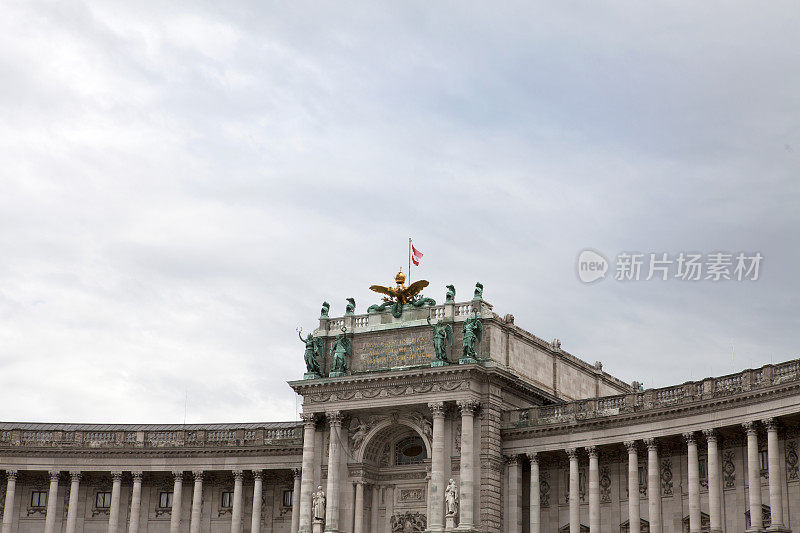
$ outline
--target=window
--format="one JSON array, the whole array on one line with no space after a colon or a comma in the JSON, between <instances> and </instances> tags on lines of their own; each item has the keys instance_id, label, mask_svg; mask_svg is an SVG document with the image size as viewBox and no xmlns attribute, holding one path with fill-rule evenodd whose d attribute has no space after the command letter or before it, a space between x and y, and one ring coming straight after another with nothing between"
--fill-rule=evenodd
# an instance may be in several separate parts
<instances>
[{"instance_id":1,"label":"window","mask_svg":"<svg viewBox=\"0 0 800 533\"><path fill-rule=\"evenodd\" d=\"M423 462L427 457L425 445L421 437L417 436L409 436L397 442L395 450L395 464L400 465L417 464Z\"/></svg>"},{"instance_id":2,"label":"window","mask_svg":"<svg viewBox=\"0 0 800 533\"><path fill-rule=\"evenodd\" d=\"M46 507L47 503L47 497L48 495L46 491L33 491L31 494L31 507Z\"/></svg>"},{"instance_id":3,"label":"window","mask_svg":"<svg viewBox=\"0 0 800 533\"><path fill-rule=\"evenodd\" d=\"M638 469L638 483L640 487L648 485L647 484L647 472L644 466L639 464Z\"/></svg>"},{"instance_id":4,"label":"window","mask_svg":"<svg viewBox=\"0 0 800 533\"><path fill-rule=\"evenodd\" d=\"M768 454L767 450L761 450L763 451L759 451L759 460L760 470L763 471L767 471L768 469Z\"/></svg>"},{"instance_id":5,"label":"window","mask_svg":"<svg viewBox=\"0 0 800 533\"><path fill-rule=\"evenodd\" d=\"M159 508L172 508L173 500L173 492L161 492L159 496Z\"/></svg>"},{"instance_id":6,"label":"window","mask_svg":"<svg viewBox=\"0 0 800 533\"><path fill-rule=\"evenodd\" d=\"M283 507L292 507L293 494L293 490L284 490L283 493Z\"/></svg>"},{"instance_id":7,"label":"window","mask_svg":"<svg viewBox=\"0 0 800 533\"><path fill-rule=\"evenodd\" d=\"M221 508L227 509L232 508L233 504L233 492L227 491L221 492Z\"/></svg>"},{"instance_id":8,"label":"window","mask_svg":"<svg viewBox=\"0 0 800 533\"><path fill-rule=\"evenodd\" d=\"M699 457L698 460L699 472L699 476L700 480L706 480L708 477L708 462L707 457Z\"/></svg>"},{"instance_id":9,"label":"window","mask_svg":"<svg viewBox=\"0 0 800 533\"><path fill-rule=\"evenodd\" d=\"M101 509L110 508L111 504L111 492L97 492L96 496L95 508Z\"/></svg>"}]
</instances>

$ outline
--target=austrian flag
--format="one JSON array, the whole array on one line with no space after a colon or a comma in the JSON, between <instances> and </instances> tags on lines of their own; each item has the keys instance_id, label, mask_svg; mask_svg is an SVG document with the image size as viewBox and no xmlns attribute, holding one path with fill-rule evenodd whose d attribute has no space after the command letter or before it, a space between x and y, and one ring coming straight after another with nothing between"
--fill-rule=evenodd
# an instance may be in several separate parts
<instances>
[{"instance_id":1,"label":"austrian flag","mask_svg":"<svg viewBox=\"0 0 800 533\"><path fill-rule=\"evenodd\" d=\"M419 262L423 256L423 253L416 249L412 243L412 261L415 266L419 266Z\"/></svg>"}]
</instances>

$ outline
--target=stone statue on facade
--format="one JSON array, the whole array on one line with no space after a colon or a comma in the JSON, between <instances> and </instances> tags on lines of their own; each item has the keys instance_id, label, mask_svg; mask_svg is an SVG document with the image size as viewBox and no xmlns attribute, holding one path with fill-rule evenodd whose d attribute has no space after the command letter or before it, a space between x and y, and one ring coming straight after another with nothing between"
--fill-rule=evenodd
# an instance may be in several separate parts
<instances>
[{"instance_id":1,"label":"stone statue on facade","mask_svg":"<svg viewBox=\"0 0 800 533\"><path fill-rule=\"evenodd\" d=\"M445 303L455 303L455 297L456 291L454 285L450 284L452 285L446 285L447 290L445 298Z\"/></svg>"},{"instance_id":2,"label":"stone statue on facade","mask_svg":"<svg viewBox=\"0 0 800 533\"><path fill-rule=\"evenodd\" d=\"M338 377L346 375L347 369L347 360L352 354L352 346L350 341L347 337L347 331L345 326L341 328L342 333L338 335L331 345L330 352L332 359L332 365L329 377Z\"/></svg>"},{"instance_id":3,"label":"stone statue on facade","mask_svg":"<svg viewBox=\"0 0 800 533\"><path fill-rule=\"evenodd\" d=\"M458 511L458 502L459 500L458 489L453 479L450 479L445 492L446 516L453 517L457 515Z\"/></svg>"},{"instance_id":4,"label":"stone statue on facade","mask_svg":"<svg viewBox=\"0 0 800 533\"><path fill-rule=\"evenodd\" d=\"M364 420L357 418L353 418L350 425L351 439L351 451L355 452L360 448L364 440L370 429L370 425Z\"/></svg>"},{"instance_id":5,"label":"stone statue on facade","mask_svg":"<svg viewBox=\"0 0 800 533\"><path fill-rule=\"evenodd\" d=\"M475 288L473 299L474 300L482 300L483 286L482 282L477 282Z\"/></svg>"},{"instance_id":6,"label":"stone statue on facade","mask_svg":"<svg viewBox=\"0 0 800 533\"><path fill-rule=\"evenodd\" d=\"M302 329L298 329L298 334L300 339L305 345L305 349L304 358L307 369L307 377L320 377L320 367L318 358L323 354L323 339L318 337L316 339L310 332L304 339L302 335Z\"/></svg>"},{"instance_id":7,"label":"stone statue on facade","mask_svg":"<svg viewBox=\"0 0 800 533\"><path fill-rule=\"evenodd\" d=\"M354 315L355 310L356 306L356 303L354 298L347 298L347 302L345 314L346 316L350 315Z\"/></svg>"},{"instance_id":8,"label":"stone statue on facade","mask_svg":"<svg viewBox=\"0 0 800 533\"><path fill-rule=\"evenodd\" d=\"M476 362L478 356L476 348L482 340L483 326L480 317L475 310L473 315L468 317L463 324L463 348L460 363L469 363Z\"/></svg>"},{"instance_id":9,"label":"stone statue on facade","mask_svg":"<svg viewBox=\"0 0 800 533\"><path fill-rule=\"evenodd\" d=\"M317 491L312 495L312 499L313 517L314 521L324 521L325 517L326 505L326 496L321 486L318 486Z\"/></svg>"},{"instance_id":10,"label":"stone statue on facade","mask_svg":"<svg viewBox=\"0 0 800 533\"><path fill-rule=\"evenodd\" d=\"M329 312L330 304L326 301L322 303L321 313L320 318L329 318Z\"/></svg>"},{"instance_id":11,"label":"stone statue on facade","mask_svg":"<svg viewBox=\"0 0 800 533\"><path fill-rule=\"evenodd\" d=\"M448 364L446 348L453 345L453 332L451 324L444 324L441 319L435 324L431 323L430 316L427 320L428 325L432 327L433 331L433 340L435 356L435 360L432 362L432 366L442 366Z\"/></svg>"}]
</instances>

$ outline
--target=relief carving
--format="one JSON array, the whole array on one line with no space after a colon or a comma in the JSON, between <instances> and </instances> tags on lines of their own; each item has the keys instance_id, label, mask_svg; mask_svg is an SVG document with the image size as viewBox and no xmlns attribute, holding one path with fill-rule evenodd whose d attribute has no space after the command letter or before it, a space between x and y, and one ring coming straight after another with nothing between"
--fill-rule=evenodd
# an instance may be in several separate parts
<instances>
[{"instance_id":1,"label":"relief carving","mask_svg":"<svg viewBox=\"0 0 800 533\"><path fill-rule=\"evenodd\" d=\"M402 514L398 514L391 517L390 525L392 533L423 533L426 529L427 523L425 515L417 512L407 512Z\"/></svg>"},{"instance_id":2,"label":"relief carving","mask_svg":"<svg viewBox=\"0 0 800 533\"><path fill-rule=\"evenodd\" d=\"M671 470L672 466L671 458L663 458L661 462L661 485L662 495L667 496L673 496L673 475Z\"/></svg>"},{"instance_id":3,"label":"relief carving","mask_svg":"<svg viewBox=\"0 0 800 533\"><path fill-rule=\"evenodd\" d=\"M791 440L786 442L786 468L788 480L798 480L798 462L797 441Z\"/></svg>"},{"instance_id":4,"label":"relief carving","mask_svg":"<svg viewBox=\"0 0 800 533\"><path fill-rule=\"evenodd\" d=\"M723 452L723 479L725 488L735 488L735 465L734 463L735 455L734 451L729 449Z\"/></svg>"}]
</instances>

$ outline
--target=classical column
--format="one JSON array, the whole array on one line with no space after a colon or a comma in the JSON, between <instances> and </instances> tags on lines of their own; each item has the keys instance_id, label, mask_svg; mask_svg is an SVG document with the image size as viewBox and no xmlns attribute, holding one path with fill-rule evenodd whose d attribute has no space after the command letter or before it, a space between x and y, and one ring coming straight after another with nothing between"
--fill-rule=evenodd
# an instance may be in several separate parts
<instances>
[{"instance_id":1,"label":"classical column","mask_svg":"<svg viewBox=\"0 0 800 533\"><path fill-rule=\"evenodd\" d=\"M628 501L629 533L640 533L640 503L639 490L638 467L638 458L637 445L636 441L628 441L624 443L628 453Z\"/></svg>"},{"instance_id":2,"label":"classical column","mask_svg":"<svg viewBox=\"0 0 800 533\"><path fill-rule=\"evenodd\" d=\"M204 472L201 470L193 472L194 480L190 525L190 533L200 533L201 527L202 497Z\"/></svg>"},{"instance_id":3,"label":"classical column","mask_svg":"<svg viewBox=\"0 0 800 533\"><path fill-rule=\"evenodd\" d=\"M778 444L777 424L774 418L769 418L762 421L767 430L768 460L769 489L771 520L771 526L767 529L770 531L787 531L783 524L783 512L782 489L780 478L780 458Z\"/></svg>"},{"instance_id":4,"label":"classical column","mask_svg":"<svg viewBox=\"0 0 800 533\"><path fill-rule=\"evenodd\" d=\"M325 526L325 532L339 533L339 513L340 473L339 454L341 434L342 415L340 411L326 413L329 422L330 430L328 467L327 500Z\"/></svg>"},{"instance_id":5,"label":"classical column","mask_svg":"<svg viewBox=\"0 0 800 533\"><path fill-rule=\"evenodd\" d=\"M713 533L722 533L721 487L719 476L719 459L717 437L715 429L702 430L708 444L707 445L708 462L707 465L710 530Z\"/></svg>"},{"instance_id":6,"label":"classical column","mask_svg":"<svg viewBox=\"0 0 800 533\"><path fill-rule=\"evenodd\" d=\"M7 480L7 489L5 497L5 503L4 507L2 533L10 533L13 525L13 520L15 516L14 505L16 481L19 473L15 470L6 470Z\"/></svg>"},{"instance_id":7,"label":"classical column","mask_svg":"<svg viewBox=\"0 0 800 533\"><path fill-rule=\"evenodd\" d=\"M569 460L569 486L568 490L569 498L569 529L570 533L580 533L579 494L579 468L576 448L569 448L566 450Z\"/></svg>"},{"instance_id":8,"label":"classical column","mask_svg":"<svg viewBox=\"0 0 800 533\"><path fill-rule=\"evenodd\" d=\"M129 521L128 533L138 533L141 504L142 472L138 471L134 471L132 474L133 480L131 502L131 507Z\"/></svg>"},{"instance_id":9,"label":"classical column","mask_svg":"<svg viewBox=\"0 0 800 533\"><path fill-rule=\"evenodd\" d=\"M254 478L253 499L253 503L251 521L251 533L260 533L262 518L262 505L263 489L262 470L254 470L252 473ZM292 521L294 522L295 509L294 500L294 492L293 495L293 510ZM297 484L297 476L295 476L295 484Z\"/></svg>"},{"instance_id":10,"label":"classical column","mask_svg":"<svg viewBox=\"0 0 800 533\"><path fill-rule=\"evenodd\" d=\"M749 504L751 527L746 531L762 531L763 526L762 517L762 508L760 478L760 468L758 452L758 447L757 428L755 422L747 422L742 425L747 435L748 482Z\"/></svg>"},{"instance_id":11,"label":"classical column","mask_svg":"<svg viewBox=\"0 0 800 533\"><path fill-rule=\"evenodd\" d=\"M75 533L77 524L79 495L80 485L80 481L82 474L80 471L71 471L70 474L71 481L70 488L70 495L68 505L67 521L65 529L66 533Z\"/></svg>"},{"instance_id":12,"label":"classical column","mask_svg":"<svg viewBox=\"0 0 800 533\"><path fill-rule=\"evenodd\" d=\"M530 485L530 533L541 533L540 491L539 468L538 456L536 452L531 452L527 454L530 461L531 468Z\"/></svg>"},{"instance_id":13,"label":"classical column","mask_svg":"<svg viewBox=\"0 0 800 533\"><path fill-rule=\"evenodd\" d=\"M474 414L480 403L474 400L457 401L457 404L461 411L461 453L460 457L459 522L458 529L470 530L474 528L474 452L473 448L474 440Z\"/></svg>"},{"instance_id":14,"label":"classical column","mask_svg":"<svg viewBox=\"0 0 800 533\"><path fill-rule=\"evenodd\" d=\"M242 527L242 501L243 479L243 470L233 470L232 474L234 478L234 486L233 503L231 515L231 533L241 533Z\"/></svg>"},{"instance_id":15,"label":"classical column","mask_svg":"<svg viewBox=\"0 0 800 533\"><path fill-rule=\"evenodd\" d=\"M119 526L119 518L120 496L121 490L122 472L117 471L115 472L111 472L112 480L112 487L110 507L109 512L108 533L117 533Z\"/></svg>"},{"instance_id":16,"label":"classical column","mask_svg":"<svg viewBox=\"0 0 800 533\"><path fill-rule=\"evenodd\" d=\"M699 489L699 467L697 446L694 433L690 432L682 434L687 443L688 482L689 510L689 521L690 533L699 533L701 530L701 519Z\"/></svg>"},{"instance_id":17,"label":"classical column","mask_svg":"<svg viewBox=\"0 0 800 533\"><path fill-rule=\"evenodd\" d=\"M170 533L180 533L181 510L183 471L173 471L174 478L173 495L170 524Z\"/></svg>"},{"instance_id":18,"label":"classical column","mask_svg":"<svg viewBox=\"0 0 800 533\"><path fill-rule=\"evenodd\" d=\"M380 490L378 484L373 484L372 488L371 511L371 517L369 525L369 532L378 532L378 523L379 501Z\"/></svg>"},{"instance_id":19,"label":"classical column","mask_svg":"<svg viewBox=\"0 0 800 533\"><path fill-rule=\"evenodd\" d=\"M648 476L648 512L650 533L662 533L660 478L660 468L658 448L657 444L654 438L649 438L644 441L647 446L648 454L648 466L647 470Z\"/></svg>"},{"instance_id":20,"label":"classical column","mask_svg":"<svg viewBox=\"0 0 800 533\"><path fill-rule=\"evenodd\" d=\"M433 415L433 432L430 492L430 513L428 529L433 532L441 532L443 528L445 477L444 469L445 453L444 423L445 409L443 402L428 403Z\"/></svg>"},{"instance_id":21,"label":"classical column","mask_svg":"<svg viewBox=\"0 0 800 533\"><path fill-rule=\"evenodd\" d=\"M600 533L600 497L599 474L599 463L597 450L595 446L589 446L587 449L589 460L589 479L588 483L589 495L589 525L590 533Z\"/></svg>"},{"instance_id":22,"label":"classical column","mask_svg":"<svg viewBox=\"0 0 800 533\"><path fill-rule=\"evenodd\" d=\"M522 469L521 458L517 455L512 455L507 457L508 467L508 521L506 531L512 533L521 533L522 527L521 500L520 501L521 491Z\"/></svg>"},{"instance_id":23,"label":"classical column","mask_svg":"<svg viewBox=\"0 0 800 533\"><path fill-rule=\"evenodd\" d=\"M314 414L306 413L301 413L301 418L304 424L304 429L300 494L299 493L300 503L298 529L299 533L312 533L312 527L311 522L312 516L312 495L314 491L314 474L313 470L314 454L315 427L316 423Z\"/></svg>"},{"instance_id":24,"label":"classical column","mask_svg":"<svg viewBox=\"0 0 800 533\"><path fill-rule=\"evenodd\" d=\"M394 512L394 485L390 485L385 488L384 499L385 499L386 517L385 515L386 524L385 531L390 532L392 531L391 526L391 520L393 516ZM430 530L430 525L428 529Z\"/></svg>"},{"instance_id":25,"label":"classical column","mask_svg":"<svg viewBox=\"0 0 800 533\"><path fill-rule=\"evenodd\" d=\"M290 533L298 533L300 513L301 476L301 469L292 469L293 477L294 481L292 499L292 516Z\"/></svg>"},{"instance_id":26,"label":"classical column","mask_svg":"<svg viewBox=\"0 0 800 533\"><path fill-rule=\"evenodd\" d=\"M57 502L59 471L49 471L50 481L46 510L45 533L55 533L55 524L57 512Z\"/></svg>"},{"instance_id":27,"label":"classical column","mask_svg":"<svg viewBox=\"0 0 800 533\"><path fill-rule=\"evenodd\" d=\"M363 481L357 481L355 484L355 494L354 511L355 515L354 520L354 533L363 533L364 529L364 485Z\"/></svg>"}]
</instances>

